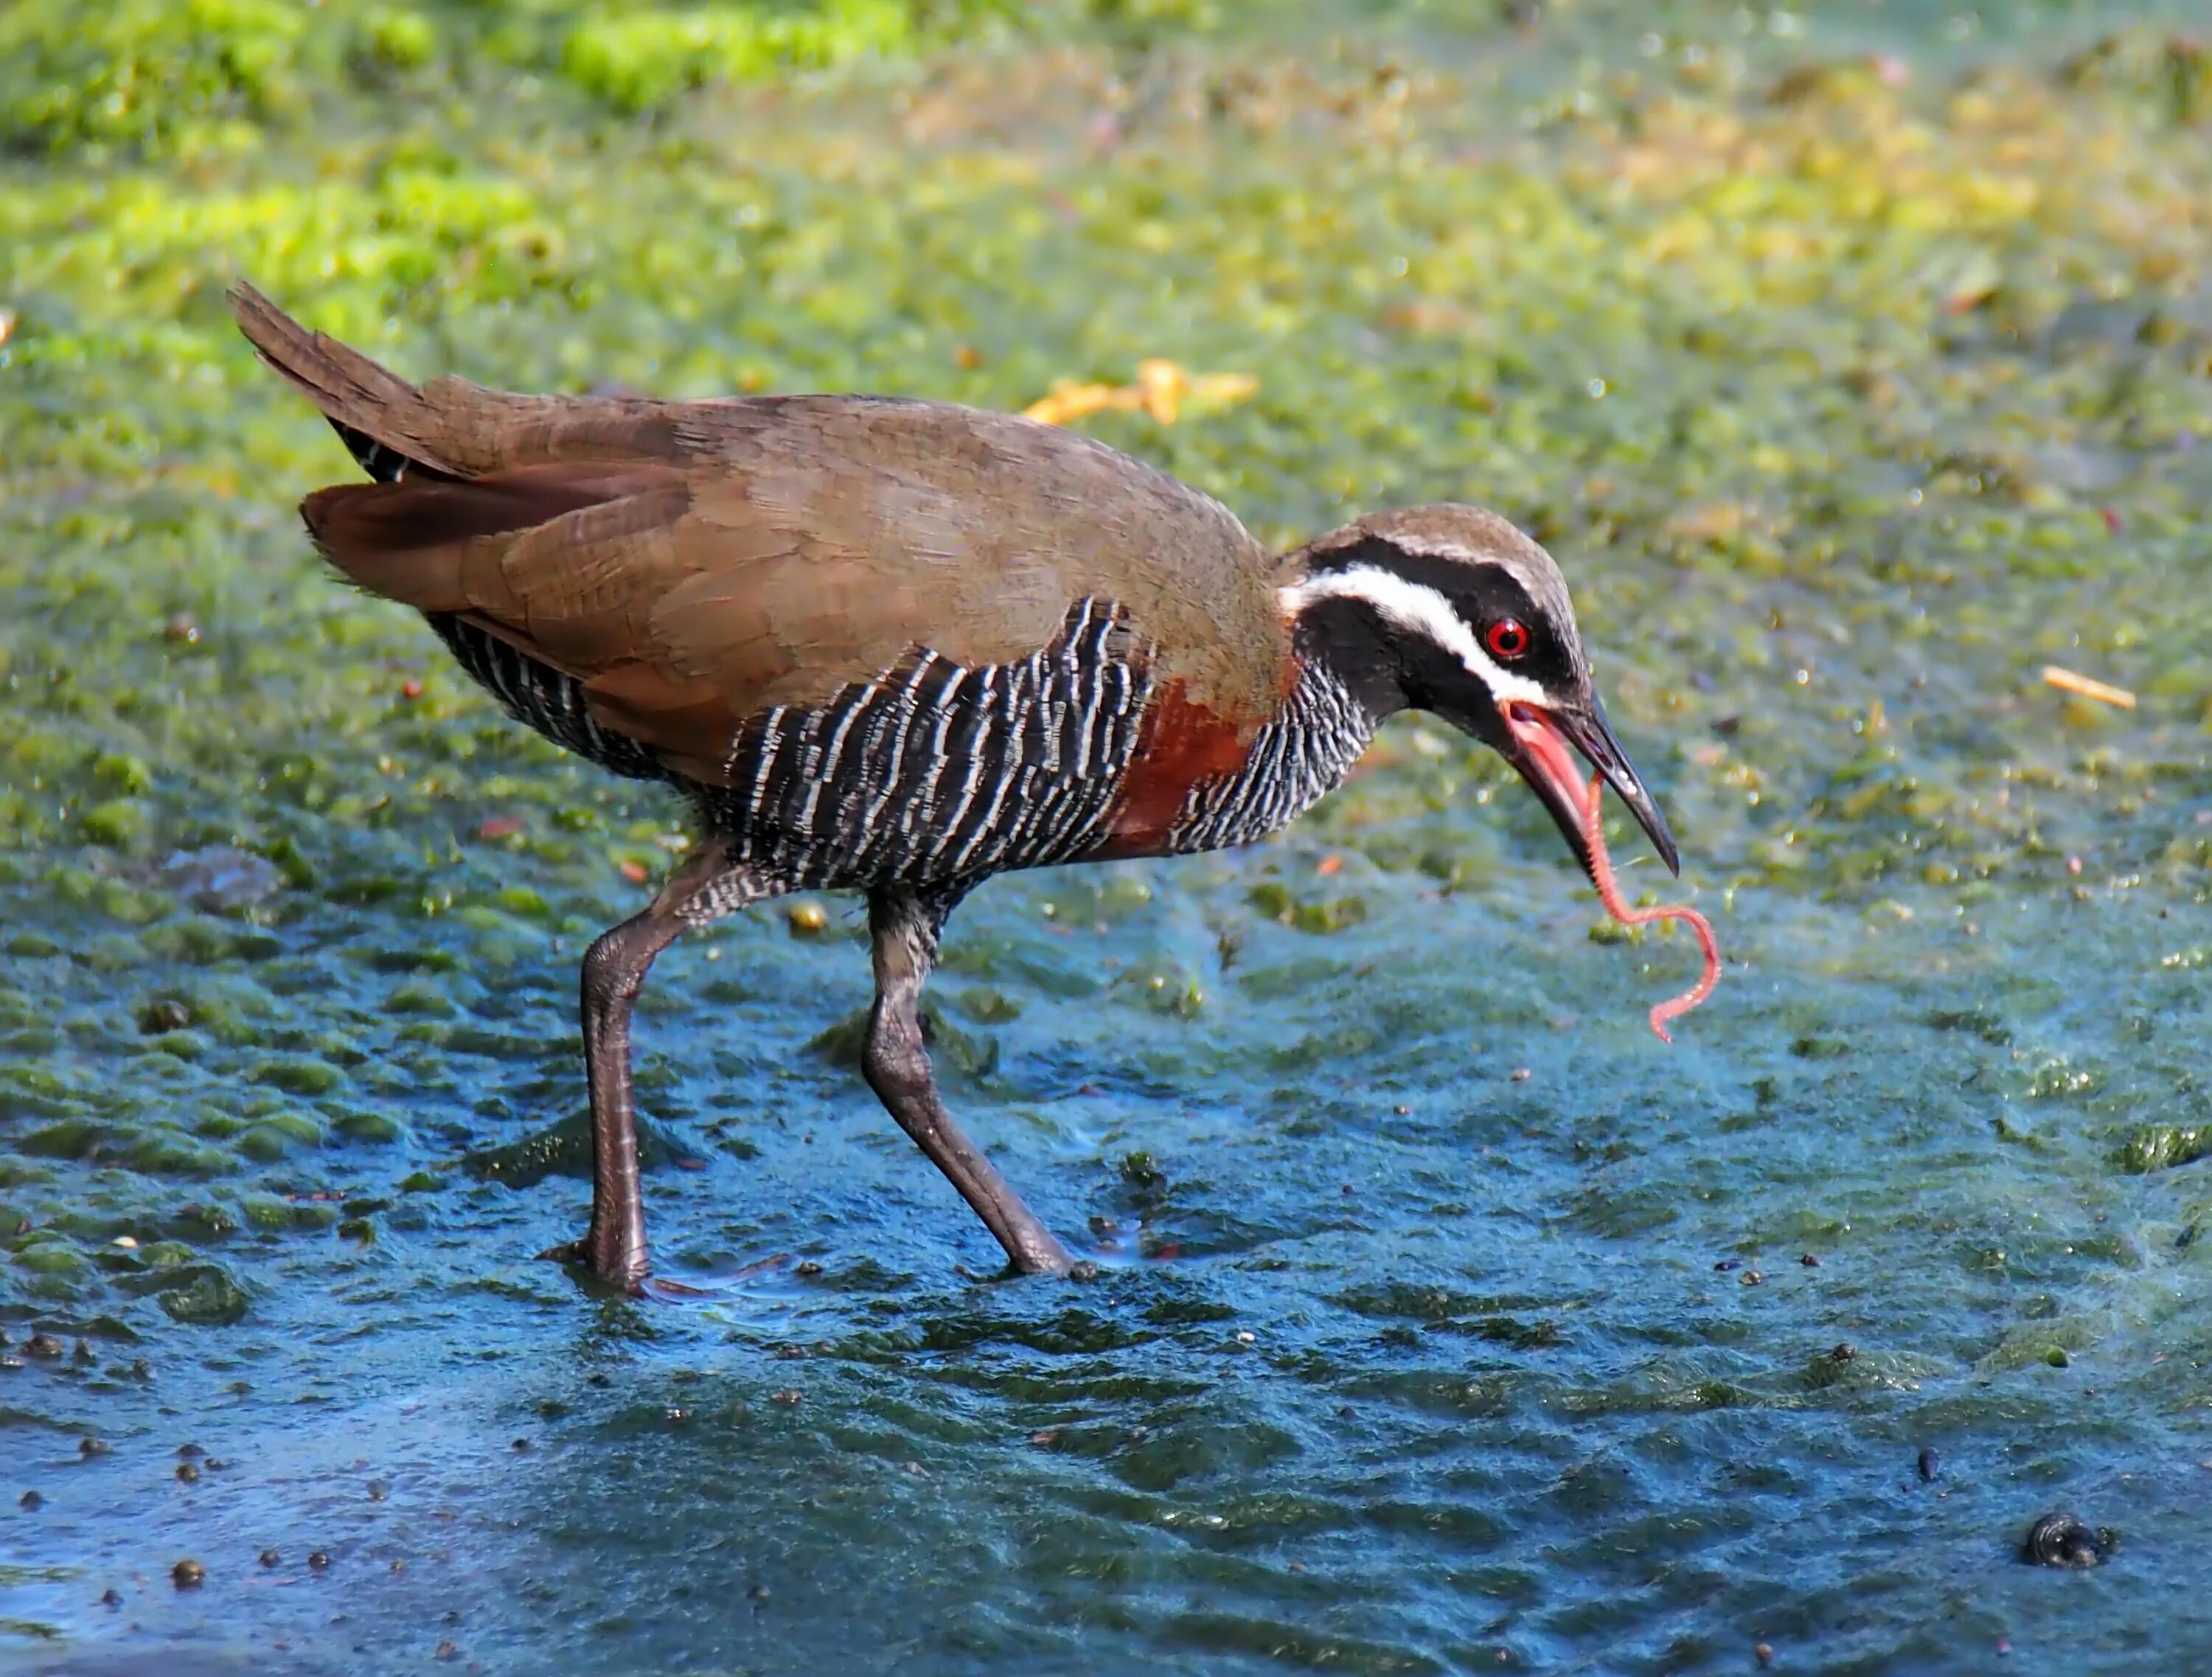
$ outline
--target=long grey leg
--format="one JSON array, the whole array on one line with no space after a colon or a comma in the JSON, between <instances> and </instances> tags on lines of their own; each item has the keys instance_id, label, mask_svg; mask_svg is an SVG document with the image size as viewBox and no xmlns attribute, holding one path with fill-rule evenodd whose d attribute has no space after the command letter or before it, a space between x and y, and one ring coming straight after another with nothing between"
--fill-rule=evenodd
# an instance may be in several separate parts
<instances>
[{"instance_id":1,"label":"long grey leg","mask_svg":"<svg viewBox=\"0 0 2212 1677\"><path fill-rule=\"evenodd\" d=\"M877 993L864 1054L864 1075L888 1111L957 1190L1005 1249L1018 1272L1066 1274L1072 1267L1068 1254L959 1128L939 1099L917 1012L921 992L935 963L943 921L965 890L925 894L904 888L879 888L868 894Z\"/></svg>"},{"instance_id":2,"label":"long grey leg","mask_svg":"<svg viewBox=\"0 0 2212 1677\"><path fill-rule=\"evenodd\" d=\"M543 1257L585 1262L601 1279L631 1291L638 1291L650 1268L640 1179L629 1036L633 1006L653 961L688 927L702 924L749 902L776 894L776 888L743 871L732 872L725 844L709 838L672 873L650 907L596 939L582 963L580 1014L592 1115L593 1194L589 1231L582 1240L550 1249Z\"/></svg>"}]
</instances>

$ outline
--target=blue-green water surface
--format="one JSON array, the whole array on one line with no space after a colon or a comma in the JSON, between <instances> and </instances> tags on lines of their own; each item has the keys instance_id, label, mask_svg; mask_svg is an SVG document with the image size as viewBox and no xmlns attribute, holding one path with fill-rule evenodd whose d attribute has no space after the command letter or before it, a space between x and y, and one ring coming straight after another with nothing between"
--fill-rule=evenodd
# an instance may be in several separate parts
<instances>
[{"instance_id":1,"label":"blue-green water surface","mask_svg":"<svg viewBox=\"0 0 2212 1677\"><path fill-rule=\"evenodd\" d=\"M2192 1671L2212 1662L2212 72L2178 9L1614 6L1316 11L1273 40L1226 7L1100 5L1059 15L847 9L857 57L810 45L691 90L632 35L556 4L387 13L210 9L247 45L72 104L0 77L11 143L0 258L0 1669L66 1673L1195 1673ZM289 508L344 459L229 333L219 289L237 272L407 370L560 389L872 388L1019 408L1061 380L1126 382L1146 356L1259 380L1249 400L1081 422L1222 495L1273 539L1426 497L1484 500L1541 534L1570 572L1613 718L1668 809L1728 971L1668 1049L1643 1016L1695 973L1686 937L1612 932L1540 811L1501 766L1425 718L1394 723L1355 781L1281 839L1241 854L1006 878L962 908L931 995L947 1097L1096 1278L1005 1279L991 1241L874 1104L852 1063L868 966L854 904L742 916L662 958L639 1013L649 1212L663 1273L711 1287L693 1303L612 1298L532 1255L582 1227L576 957L684 843L677 810L526 738L445 662L421 623L322 575ZM2024 1565L2028 1522L2062 1509L2116 1537L2094 1571ZM23 7L59 78L126 48ZM2132 690L2127 711L2045 686L2050 664ZM1643 856L1630 894L1675 891Z\"/></svg>"}]
</instances>

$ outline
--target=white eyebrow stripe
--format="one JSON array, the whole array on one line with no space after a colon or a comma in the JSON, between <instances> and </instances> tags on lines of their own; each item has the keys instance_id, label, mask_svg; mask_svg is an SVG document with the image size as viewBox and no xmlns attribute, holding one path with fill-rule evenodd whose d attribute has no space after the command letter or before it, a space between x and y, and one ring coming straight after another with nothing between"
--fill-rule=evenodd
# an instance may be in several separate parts
<instances>
[{"instance_id":1,"label":"white eyebrow stripe","mask_svg":"<svg viewBox=\"0 0 2212 1677\"><path fill-rule=\"evenodd\" d=\"M1354 566L1312 577L1279 591L1279 600L1286 616L1295 618L1314 600L1327 598L1354 598L1369 605L1386 621L1407 632L1420 634L1457 658L1470 672L1484 682L1497 703L1525 702L1549 708L1557 702L1537 681L1502 669L1478 643L1472 629L1439 591L1378 567Z\"/></svg>"}]
</instances>

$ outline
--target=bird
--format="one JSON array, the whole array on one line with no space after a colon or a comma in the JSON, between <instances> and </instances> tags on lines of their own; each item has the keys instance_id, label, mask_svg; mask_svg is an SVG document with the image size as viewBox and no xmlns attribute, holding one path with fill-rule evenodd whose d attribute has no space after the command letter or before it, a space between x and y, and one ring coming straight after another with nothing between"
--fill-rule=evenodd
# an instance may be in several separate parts
<instances>
[{"instance_id":1,"label":"bird","mask_svg":"<svg viewBox=\"0 0 2212 1677\"><path fill-rule=\"evenodd\" d=\"M792 891L864 893L875 985L861 1063L866 1085L1003 1248L1011 1273L1066 1273L1072 1256L963 1130L939 1096L918 1006L951 913L983 880L1014 870L1192 854L1254 842L1285 827L1341 782L1388 717L1425 710L1496 751L1528 782L1587 872L1589 803L1569 746L1622 799L1670 870L1680 873L1675 840L1604 714L1561 569L1542 546L1495 512L1451 502L1373 513L1285 552L1271 552L1218 501L1080 432L945 402L851 394L774 394L710 399L507 393L446 374L418 385L289 316L243 281L228 293L235 320L262 361L320 411L368 480L313 489L300 509L314 548L351 585L417 610L457 663L519 722L611 774L668 787L690 807L696 837L644 908L596 938L581 961L580 1021L591 1117L593 1192L586 1235L548 1252L633 1295L661 1286L647 1245L631 1079L631 1012L653 959L684 932Z\"/></svg>"}]
</instances>

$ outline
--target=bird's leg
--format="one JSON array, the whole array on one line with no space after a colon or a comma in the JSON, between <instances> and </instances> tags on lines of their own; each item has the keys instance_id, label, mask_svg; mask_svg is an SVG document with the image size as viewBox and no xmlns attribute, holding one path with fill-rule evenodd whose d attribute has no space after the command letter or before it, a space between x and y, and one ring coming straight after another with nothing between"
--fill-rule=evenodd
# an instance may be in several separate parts
<instances>
[{"instance_id":1,"label":"bird's leg","mask_svg":"<svg viewBox=\"0 0 2212 1677\"><path fill-rule=\"evenodd\" d=\"M631 1080L629 1029L633 1006L652 962L688 927L707 921L769 892L744 874L732 874L723 842L709 838L672 873L650 907L595 939L582 963L580 1015L592 1116L593 1194L590 1225L586 1237L541 1254L546 1258L583 1261L601 1279L630 1291L638 1291L649 1270Z\"/></svg>"},{"instance_id":2,"label":"bird's leg","mask_svg":"<svg viewBox=\"0 0 2212 1677\"><path fill-rule=\"evenodd\" d=\"M917 1002L935 962L941 926L960 892L928 895L892 886L868 893L877 991L863 1060L864 1075L888 1111L956 1188L1004 1248L1016 1271L1064 1274L1073 1267L1066 1251L963 1133L940 1102L922 1036Z\"/></svg>"}]
</instances>

